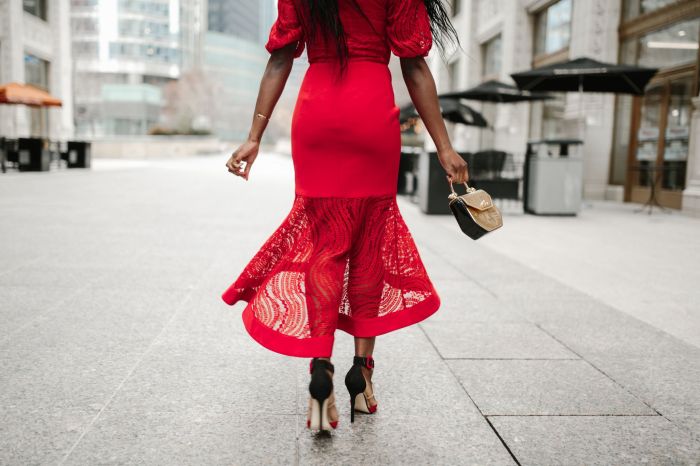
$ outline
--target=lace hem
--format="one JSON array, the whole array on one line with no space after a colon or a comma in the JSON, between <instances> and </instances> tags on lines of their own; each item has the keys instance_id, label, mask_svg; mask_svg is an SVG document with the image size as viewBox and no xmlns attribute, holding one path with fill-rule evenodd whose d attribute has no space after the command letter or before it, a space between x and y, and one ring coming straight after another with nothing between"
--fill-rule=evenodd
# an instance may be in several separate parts
<instances>
[{"instance_id":1,"label":"lace hem","mask_svg":"<svg viewBox=\"0 0 700 466\"><path fill-rule=\"evenodd\" d=\"M249 262L235 282L222 294L222 299L230 306L241 300L247 302L242 317L249 334L262 345L279 353L298 356L319 356L331 353L335 329L339 329L358 337L375 336L410 325L426 318L440 307L440 299L427 274L414 241L399 211L395 195L350 198L328 197L311 197L295 194L294 202L288 215Z\"/></svg>"}]
</instances>

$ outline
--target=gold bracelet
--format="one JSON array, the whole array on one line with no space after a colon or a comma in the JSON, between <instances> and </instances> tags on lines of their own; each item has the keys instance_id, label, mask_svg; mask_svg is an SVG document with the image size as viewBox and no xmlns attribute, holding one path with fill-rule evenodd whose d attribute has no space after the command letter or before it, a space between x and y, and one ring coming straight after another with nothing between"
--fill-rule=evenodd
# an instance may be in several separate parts
<instances>
[{"instance_id":1,"label":"gold bracelet","mask_svg":"<svg viewBox=\"0 0 700 466\"><path fill-rule=\"evenodd\" d=\"M266 116L261 113L258 113L257 112L256 117L261 117L269 121L269 117Z\"/></svg>"}]
</instances>

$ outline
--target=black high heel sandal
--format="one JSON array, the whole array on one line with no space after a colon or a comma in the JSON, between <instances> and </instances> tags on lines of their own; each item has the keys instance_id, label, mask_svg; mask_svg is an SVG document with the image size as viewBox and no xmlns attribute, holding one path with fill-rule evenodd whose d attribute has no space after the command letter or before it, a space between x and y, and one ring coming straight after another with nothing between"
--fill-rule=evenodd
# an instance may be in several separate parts
<instances>
[{"instance_id":1,"label":"black high heel sandal","mask_svg":"<svg viewBox=\"0 0 700 466\"><path fill-rule=\"evenodd\" d=\"M354 356L353 363L345 378L345 384L350 395L351 419L351 423L354 422L354 416L355 410L370 414L376 411L378 405L370 406L369 399L374 397L374 394L367 396L363 393L367 386L367 382L362 372L363 366L369 369L374 369L374 359L370 356L363 357L359 356Z\"/></svg>"},{"instance_id":2,"label":"black high heel sandal","mask_svg":"<svg viewBox=\"0 0 700 466\"><path fill-rule=\"evenodd\" d=\"M309 392L312 399L310 416L307 420L307 425L311 430L324 431L329 431L337 427L338 421L329 421L328 413L329 403L329 398L333 390L333 382L327 371L334 373L334 365L329 361L324 359L314 358L310 361L309 367L311 375L311 380L309 384Z\"/></svg>"}]
</instances>

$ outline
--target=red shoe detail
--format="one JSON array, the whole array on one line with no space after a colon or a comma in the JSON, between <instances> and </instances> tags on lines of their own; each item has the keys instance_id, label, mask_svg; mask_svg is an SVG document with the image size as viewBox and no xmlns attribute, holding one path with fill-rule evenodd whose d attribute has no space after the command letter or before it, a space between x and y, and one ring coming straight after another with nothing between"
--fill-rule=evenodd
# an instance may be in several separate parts
<instances>
[{"instance_id":1,"label":"red shoe detail","mask_svg":"<svg viewBox=\"0 0 700 466\"><path fill-rule=\"evenodd\" d=\"M332 428L335 429L337 428L338 423L337 419L336 421L333 421L329 422Z\"/></svg>"},{"instance_id":2,"label":"red shoe detail","mask_svg":"<svg viewBox=\"0 0 700 466\"><path fill-rule=\"evenodd\" d=\"M370 412L371 413L372 413L376 412L377 408L377 405L376 404L372 406L368 406L368 408Z\"/></svg>"}]
</instances>

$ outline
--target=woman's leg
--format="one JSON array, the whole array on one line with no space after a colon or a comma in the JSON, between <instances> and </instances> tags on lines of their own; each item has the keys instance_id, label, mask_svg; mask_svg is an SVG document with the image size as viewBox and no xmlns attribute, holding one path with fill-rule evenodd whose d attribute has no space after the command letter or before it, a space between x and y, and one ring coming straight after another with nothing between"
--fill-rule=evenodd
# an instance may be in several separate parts
<instances>
[{"instance_id":1,"label":"woman's leg","mask_svg":"<svg viewBox=\"0 0 700 466\"><path fill-rule=\"evenodd\" d=\"M335 390L333 390L330 396L329 401L330 406L328 410L328 417L331 422L336 422L339 418L339 414L337 408L335 404ZM331 362L331 357L318 357L318 359L325 360ZM328 370L329 375L333 378L333 374ZM309 403L311 403L311 399L309 397ZM309 409L310 411L310 404Z\"/></svg>"},{"instance_id":2,"label":"woman's leg","mask_svg":"<svg viewBox=\"0 0 700 466\"><path fill-rule=\"evenodd\" d=\"M355 349L355 355L364 357L367 356L371 356L373 353L376 337L362 338L364 337L354 337Z\"/></svg>"},{"instance_id":3,"label":"woman's leg","mask_svg":"<svg viewBox=\"0 0 700 466\"><path fill-rule=\"evenodd\" d=\"M354 337L355 349L355 355L358 356L364 357L373 355L376 337ZM373 394L373 390L371 380L373 369L370 369L363 366L362 371L366 379L370 382L365 389L365 393L368 397ZM370 397L369 402L370 406L375 406L377 402L374 397Z\"/></svg>"}]
</instances>

